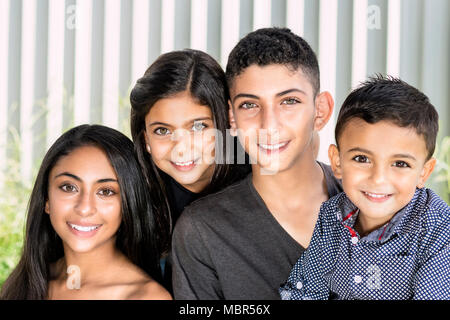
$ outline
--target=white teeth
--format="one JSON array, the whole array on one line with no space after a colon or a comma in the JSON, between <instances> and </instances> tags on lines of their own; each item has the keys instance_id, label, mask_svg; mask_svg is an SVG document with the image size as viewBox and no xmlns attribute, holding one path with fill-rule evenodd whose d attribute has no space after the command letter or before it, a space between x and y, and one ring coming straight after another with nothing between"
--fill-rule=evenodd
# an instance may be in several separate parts
<instances>
[{"instance_id":1,"label":"white teeth","mask_svg":"<svg viewBox=\"0 0 450 320\"><path fill-rule=\"evenodd\" d=\"M364 193L371 197L376 198L383 198L389 196L386 194L376 194L365 192Z\"/></svg>"},{"instance_id":2,"label":"white teeth","mask_svg":"<svg viewBox=\"0 0 450 320\"><path fill-rule=\"evenodd\" d=\"M278 149L286 145L288 143L286 142L277 144L272 145L260 144L258 145L264 149L269 150L273 150Z\"/></svg>"},{"instance_id":3,"label":"white teeth","mask_svg":"<svg viewBox=\"0 0 450 320\"><path fill-rule=\"evenodd\" d=\"M188 166L194 163L194 161L190 161L188 162L176 162L174 163L178 166Z\"/></svg>"},{"instance_id":4,"label":"white teeth","mask_svg":"<svg viewBox=\"0 0 450 320\"><path fill-rule=\"evenodd\" d=\"M101 226L92 226L88 227L80 226L72 224L69 223L69 224L73 229L84 232L89 232L99 228Z\"/></svg>"}]
</instances>

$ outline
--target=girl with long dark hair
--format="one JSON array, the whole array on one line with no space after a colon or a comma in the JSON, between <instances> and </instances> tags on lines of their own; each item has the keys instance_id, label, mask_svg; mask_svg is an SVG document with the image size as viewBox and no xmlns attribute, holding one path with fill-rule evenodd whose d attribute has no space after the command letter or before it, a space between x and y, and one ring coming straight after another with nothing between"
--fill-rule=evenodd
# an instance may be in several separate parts
<instances>
[{"instance_id":1,"label":"girl with long dark hair","mask_svg":"<svg viewBox=\"0 0 450 320\"><path fill-rule=\"evenodd\" d=\"M170 251L170 237L173 226L184 208L194 200L203 196L220 190L245 176L250 170L249 166L234 165L235 141L229 135L228 103L229 95L224 72L218 63L209 55L200 51L188 49L166 53L160 56L137 82L131 93L131 132L139 162L147 178L154 205L160 213L159 227L163 230L161 239L162 251ZM170 288L170 266L165 268L166 287Z\"/></svg>"},{"instance_id":2,"label":"girl with long dark hair","mask_svg":"<svg viewBox=\"0 0 450 320\"><path fill-rule=\"evenodd\" d=\"M169 293L158 283L161 279L155 220L145 180L133 150L133 143L121 133L113 129L98 125L81 125L66 132L50 147L43 160L29 201L24 247L19 263L4 284L0 295L0 299L171 299Z\"/></svg>"}]
</instances>

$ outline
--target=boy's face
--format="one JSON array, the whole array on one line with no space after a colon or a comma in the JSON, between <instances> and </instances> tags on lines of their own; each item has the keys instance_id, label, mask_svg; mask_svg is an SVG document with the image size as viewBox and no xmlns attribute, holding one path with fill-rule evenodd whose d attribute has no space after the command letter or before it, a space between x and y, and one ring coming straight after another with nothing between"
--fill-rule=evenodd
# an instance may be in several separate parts
<instances>
[{"instance_id":1,"label":"boy's face","mask_svg":"<svg viewBox=\"0 0 450 320\"><path fill-rule=\"evenodd\" d=\"M330 145L329 156L335 176L342 179L343 188L350 200L360 209L360 213L374 225L380 226L390 220L394 215L411 201L417 187L421 189L434 167L435 159L426 160L428 152L423 136L417 134L413 128L404 128L388 121L381 121L374 124L370 124L361 119L354 118L347 123L339 139L339 151L335 145Z\"/></svg>"},{"instance_id":2,"label":"boy's face","mask_svg":"<svg viewBox=\"0 0 450 320\"><path fill-rule=\"evenodd\" d=\"M304 76L301 70L293 71L282 65L274 64L266 66L251 65L235 78L230 89L230 119L231 127L238 136L242 145L254 163L273 174L290 168L305 154L313 155L313 139L315 131L319 130L326 124L332 111L333 103L331 97L328 93L319 94L315 99L312 85L306 76Z\"/></svg>"}]
</instances>

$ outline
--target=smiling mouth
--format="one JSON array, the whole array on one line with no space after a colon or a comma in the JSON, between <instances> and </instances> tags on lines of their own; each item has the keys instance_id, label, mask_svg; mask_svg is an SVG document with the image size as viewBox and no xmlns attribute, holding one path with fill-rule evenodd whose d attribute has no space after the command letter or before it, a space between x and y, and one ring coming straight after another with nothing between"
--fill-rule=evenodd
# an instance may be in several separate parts
<instances>
[{"instance_id":1,"label":"smiling mouth","mask_svg":"<svg viewBox=\"0 0 450 320\"><path fill-rule=\"evenodd\" d=\"M379 193L374 193L363 191L362 192L366 198L367 198L371 201L376 202L381 202L385 201L391 197L392 195L393 194Z\"/></svg>"},{"instance_id":2,"label":"smiling mouth","mask_svg":"<svg viewBox=\"0 0 450 320\"><path fill-rule=\"evenodd\" d=\"M86 226L82 226L74 224L67 222L67 223L72 229L80 232L84 232L86 233L91 232L100 228L103 225L96 225Z\"/></svg>"},{"instance_id":3,"label":"smiling mouth","mask_svg":"<svg viewBox=\"0 0 450 320\"><path fill-rule=\"evenodd\" d=\"M258 147L267 153L278 152L284 151L289 143L289 141L286 141L288 142L284 142L275 144L261 144L263 143L258 144Z\"/></svg>"},{"instance_id":4,"label":"smiling mouth","mask_svg":"<svg viewBox=\"0 0 450 320\"><path fill-rule=\"evenodd\" d=\"M175 162L171 161L171 163L177 170L182 171L189 171L195 167L197 161L195 160L189 160L191 161L181 162Z\"/></svg>"}]
</instances>

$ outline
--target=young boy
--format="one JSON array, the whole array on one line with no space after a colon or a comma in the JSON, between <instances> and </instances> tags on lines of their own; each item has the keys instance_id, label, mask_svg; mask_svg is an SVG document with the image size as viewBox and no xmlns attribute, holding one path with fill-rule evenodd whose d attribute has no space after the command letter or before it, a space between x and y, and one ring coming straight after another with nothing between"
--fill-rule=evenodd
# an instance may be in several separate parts
<instances>
[{"instance_id":1,"label":"young boy","mask_svg":"<svg viewBox=\"0 0 450 320\"><path fill-rule=\"evenodd\" d=\"M335 176L342 179L344 192L332 198L321 206L318 221L309 247L293 268L287 282L280 290L281 298L287 299L450 299L450 207L431 190L424 187L425 182L433 170L436 160L432 158L438 130L438 114L425 95L399 79L378 77L369 80L350 94L343 104L338 117L335 132L336 144L329 147L329 156Z\"/></svg>"},{"instance_id":2,"label":"young boy","mask_svg":"<svg viewBox=\"0 0 450 320\"><path fill-rule=\"evenodd\" d=\"M287 29L269 28L255 31L244 37L230 53L226 71L230 92L230 120L233 134L238 135L240 141L252 162L252 175L216 194L205 197L195 202L183 212L175 227L172 244L173 272L173 287L175 299L279 299L278 288L309 243L314 228L321 203L339 192L341 188L338 180L334 178L330 167L316 161L317 133L327 122L333 110L333 102L329 93L319 91L319 69L315 54L305 41Z\"/></svg>"}]
</instances>

